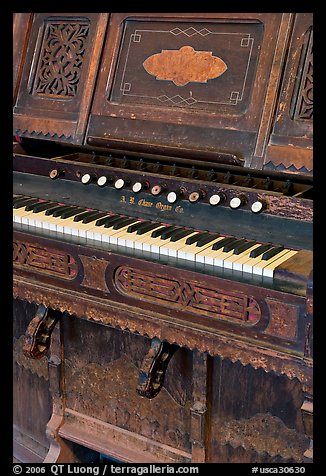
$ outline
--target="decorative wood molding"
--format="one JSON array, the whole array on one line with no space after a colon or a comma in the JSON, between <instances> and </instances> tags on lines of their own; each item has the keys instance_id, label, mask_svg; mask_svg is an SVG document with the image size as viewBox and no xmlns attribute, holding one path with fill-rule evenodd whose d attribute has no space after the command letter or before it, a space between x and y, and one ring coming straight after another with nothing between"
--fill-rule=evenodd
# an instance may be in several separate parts
<instances>
[{"instance_id":1,"label":"decorative wood molding","mask_svg":"<svg viewBox=\"0 0 326 476\"><path fill-rule=\"evenodd\" d=\"M227 70L227 66L221 58L214 56L211 51L195 51L193 47L189 46L184 46L177 50L163 50L159 53L149 57L143 62L143 66L148 73L156 77L157 80L169 80L178 86L184 86L190 82L201 83L205 83L210 79L214 79L220 76Z\"/></svg>"},{"instance_id":2,"label":"decorative wood molding","mask_svg":"<svg viewBox=\"0 0 326 476\"><path fill-rule=\"evenodd\" d=\"M266 372L274 372L279 375L284 374L290 379L296 378L307 388L312 388L312 371L313 363L312 359L285 353L275 349L258 347L252 342L228 337L213 331L202 328L200 332L192 326L186 326L179 322L174 323L170 320L154 319L143 310L140 316L140 312L122 304L117 305L110 301L98 298L95 303L94 298L76 292L60 290L54 287L41 285L21 277L14 277L13 286L13 296L38 304L42 303L55 309L75 315L95 322L147 336L151 339L155 337L191 350L197 349L201 352L206 352L213 356L218 356L224 359L228 359L233 363L239 361L243 366L250 365L256 369L261 368Z\"/></svg>"},{"instance_id":3,"label":"decorative wood molding","mask_svg":"<svg viewBox=\"0 0 326 476\"><path fill-rule=\"evenodd\" d=\"M251 450L259 454L266 453L273 457L281 456L283 459L298 462L303 462L303 455L309 443L307 437L303 434L299 434L296 430L288 428L281 419L268 413L259 414L247 419L222 421L221 419L215 420L212 430L212 436L220 445L230 444L233 448L242 447L248 451ZM288 442L287 446L284 446L284 441Z\"/></svg>"},{"instance_id":4,"label":"decorative wood molding","mask_svg":"<svg viewBox=\"0 0 326 476\"><path fill-rule=\"evenodd\" d=\"M25 346L26 339L23 334L19 339L14 339L13 348L13 354L14 360L18 365L23 367L39 377L41 377L48 381L49 377L48 366L47 358L44 356L39 359L32 359L27 356L26 355L23 350L24 344Z\"/></svg>"},{"instance_id":5,"label":"decorative wood molding","mask_svg":"<svg viewBox=\"0 0 326 476\"><path fill-rule=\"evenodd\" d=\"M44 130L39 131L26 129L16 129L15 131L15 135L22 137L26 136L34 138L53 139L64 141L71 141L69 140L73 137L71 134L67 135L63 133L58 132L42 131ZM44 121L42 126L43 128L45 124L45 121Z\"/></svg>"}]
</instances>

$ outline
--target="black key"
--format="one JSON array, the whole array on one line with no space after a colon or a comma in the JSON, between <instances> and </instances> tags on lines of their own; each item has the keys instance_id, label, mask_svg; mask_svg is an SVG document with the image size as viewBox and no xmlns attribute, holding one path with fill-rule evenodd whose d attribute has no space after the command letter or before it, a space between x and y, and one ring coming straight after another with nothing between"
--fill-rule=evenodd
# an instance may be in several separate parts
<instances>
[{"instance_id":1,"label":"black key","mask_svg":"<svg viewBox=\"0 0 326 476\"><path fill-rule=\"evenodd\" d=\"M27 205L25 208L26 211L34 211L34 209L41 205L46 204L44 203L49 204L53 202L47 201L39 201L36 203Z\"/></svg>"},{"instance_id":2,"label":"black key","mask_svg":"<svg viewBox=\"0 0 326 476\"><path fill-rule=\"evenodd\" d=\"M114 226L115 224L119 224L120 222L126 218L127 217L116 216L118 217L116 217L109 222L108 221L103 225L107 228L110 228Z\"/></svg>"},{"instance_id":3,"label":"black key","mask_svg":"<svg viewBox=\"0 0 326 476\"><path fill-rule=\"evenodd\" d=\"M114 224L113 229L116 230L120 229L126 226L135 222L137 220L134 218L126 218L125 216L125 218L118 222Z\"/></svg>"},{"instance_id":4,"label":"black key","mask_svg":"<svg viewBox=\"0 0 326 476\"><path fill-rule=\"evenodd\" d=\"M47 210L49 208L53 207L55 205L54 202L41 202L43 203L36 204L33 209L33 213L36 213Z\"/></svg>"},{"instance_id":5,"label":"black key","mask_svg":"<svg viewBox=\"0 0 326 476\"><path fill-rule=\"evenodd\" d=\"M48 216L52 215L56 210L59 210L63 208L65 206L61 205L55 205L54 207L50 208L45 211L45 215Z\"/></svg>"},{"instance_id":6,"label":"black key","mask_svg":"<svg viewBox=\"0 0 326 476\"><path fill-rule=\"evenodd\" d=\"M227 252L231 251L238 245L244 244L247 241L244 239L236 239L232 242L229 242L228 244L224 246L223 251L223 252Z\"/></svg>"},{"instance_id":7,"label":"black key","mask_svg":"<svg viewBox=\"0 0 326 476\"><path fill-rule=\"evenodd\" d=\"M75 216L74 219L75 222L82 221L82 220L95 212L95 210L88 210L86 211L81 213Z\"/></svg>"},{"instance_id":8,"label":"black key","mask_svg":"<svg viewBox=\"0 0 326 476\"><path fill-rule=\"evenodd\" d=\"M145 221L143 222L141 222L135 223L131 225L127 228L127 233L132 233L138 230L142 225L147 224L152 222Z\"/></svg>"},{"instance_id":9,"label":"black key","mask_svg":"<svg viewBox=\"0 0 326 476\"><path fill-rule=\"evenodd\" d=\"M110 223L112 220L116 220L121 217L118 215L108 215L108 216L101 218L100 219L96 221L95 225L98 226L102 226L106 224L106 223Z\"/></svg>"},{"instance_id":10,"label":"black key","mask_svg":"<svg viewBox=\"0 0 326 476\"><path fill-rule=\"evenodd\" d=\"M212 249L212 250L216 250L222 248L228 244L229 243L230 243L237 239L233 237L227 237L213 244Z\"/></svg>"},{"instance_id":11,"label":"black key","mask_svg":"<svg viewBox=\"0 0 326 476\"><path fill-rule=\"evenodd\" d=\"M234 249L234 255L238 255L250 248L256 244L258 243L254 241L246 241L245 243L236 245Z\"/></svg>"},{"instance_id":12,"label":"black key","mask_svg":"<svg viewBox=\"0 0 326 476\"><path fill-rule=\"evenodd\" d=\"M265 252L262 256L262 260L268 260L274 256L278 254L282 251L284 250L284 246L282 245L274 247L273 248Z\"/></svg>"},{"instance_id":13,"label":"black key","mask_svg":"<svg viewBox=\"0 0 326 476\"><path fill-rule=\"evenodd\" d=\"M19 196L15 196L17 197L13 197L13 205L18 204L22 202L27 200L31 200L31 198L29 197Z\"/></svg>"},{"instance_id":14,"label":"black key","mask_svg":"<svg viewBox=\"0 0 326 476\"><path fill-rule=\"evenodd\" d=\"M218 234L208 234L207 236L200 238L197 242L196 246L201 247L210 242L213 241L219 237L221 236Z\"/></svg>"},{"instance_id":15,"label":"black key","mask_svg":"<svg viewBox=\"0 0 326 476\"><path fill-rule=\"evenodd\" d=\"M101 218L101 217L106 216L107 216L107 212L94 212L94 214L90 215L82 220L82 223L86 224Z\"/></svg>"},{"instance_id":16,"label":"black key","mask_svg":"<svg viewBox=\"0 0 326 476\"><path fill-rule=\"evenodd\" d=\"M32 198L28 198L13 205L13 208L17 209L22 208L30 204L38 203L39 201L38 199Z\"/></svg>"},{"instance_id":17,"label":"black key","mask_svg":"<svg viewBox=\"0 0 326 476\"><path fill-rule=\"evenodd\" d=\"M194 235L190 237L188 237L185 243L188 245L190 245L196 242L201 238L203 238L207 236L210 236L210 234L206 232L199 232Z\"/></svg>"},{"instance_id":18,"label":"black key","mask_svg":"<svg viewBox=\"0 0 326 476\"><path fill-rule=\"evenodd\" d=\"M173 226L162 226L162 228L157 229L152 232L151 237L155 238L161 236L163 232L167 232L171 230L173 230L176 228Z\"/></svg>"},{"instance_id":19,"label":"black key","mask_svg":"<svg viewBox=\"0 0 326 476\"><path fill-rule=\"evenodd\" d=\"M192 233L194 232L191 230L179 230L181 231L177 232L171 236L171 242L175 242L179 240Z\"/></svg>"},{"instance_id":20,"label":"black key","mask_svg":"<svg viewBox=\"0 0 326 476\"><path fill-rule=\"evenodd\" d=\"M65 219L73 216L79 213L81 213L85 210L83 208L77 207L74 206L69 209L62 212L61 211L60 217L63 219Z\"/></svg>"},{"instance_id":21,"label":"black key","mask_svg":"<svg viewBox=\"0 0 326 476\"><path fill-rule=\"evenodd\" d=\"M160 224L151 222L149 223L143 223L142 222L141 227L138 228L137 233L139 235L141 235L150 231L159 226L159 225Z\"/></svg>"},{"instance_id":22,"label":"black key","mask_svg":"<svg viewBox=\"0 0 326 476\"><path fill-rule=\"evenodd\" d=\"M163 240L170 238L174 233L179 231L180 229L180 227L176 227L172 226L167 228L170 228L170 230L166 230L164 231L160 234L160 238Z\"/></svg>"},{"instance_id":23,"label":"black key","mask_svg":"<svg viewBox=\"0 0 326 476\"><path fill-rule=\"evenodd\" d=\"M257 257L261 254L273 247L274 246L270 243L268 244L263 244L256 248L257 249L252 250L250 254L250 258L255 258Z\"/></svg>"},{"instance_id":24,"label":"black key","mask_svg":"<svg viewBox=\"0 0 326 476\"><path fill-rule=\"evenodd\" d=\"M53 217L61 217L62 219L62 214L69 211L74 210L75 212L74 214L76 215L78 212L78 207L73 206L69 205L64 205L66 206L62 206L56 210L52 213ZM81 209L81 213L83 211L85 211L85 209Z\"/></svg>"}]
</instances>

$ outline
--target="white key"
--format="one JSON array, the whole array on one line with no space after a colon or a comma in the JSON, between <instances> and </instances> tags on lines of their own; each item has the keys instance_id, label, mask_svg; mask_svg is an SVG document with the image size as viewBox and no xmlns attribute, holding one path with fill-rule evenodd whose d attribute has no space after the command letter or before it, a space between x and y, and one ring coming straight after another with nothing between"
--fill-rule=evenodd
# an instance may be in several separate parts
<instances>
[{"instance_id":1,"label":"white key","mask_svg":"<svg viewBox=\"0 0 326 476\"><path fill-rule=\"evenodd\" d=\"M93 233L97 233L98 226L96 226L96 222L99 218L94 219L88 223L83 223L82 220L75 222L76 223L76 227L78 231L78 236L82 238L91 238L89 237L95 234Z\"/></svg>"},{"instance_id":2,"label":"white key","mask_svg":"<svg viewBox=\"0 0 326 476\"><path fill-rule=\"evenodd\" d=\"M260 275L262 275L262 272L263 268L289 251L288 249L285 249L277 255L273 257L269 260L262 260L262 256L263 254L255 258L250 258L244 263L243 264L243 272L255 274Z\"/></svg>"},{"instance_id":3,"label":"white key","mask_svg":"<svg viewBox=\"0 0 326 476\"><path fill-rule=\"evenodd\" d=\"M118 239L126 234L128 228L131 224L135 224L140 222L140 220L135 219L135 222L129 224L123 227L118 230L113 230L112 228L112 237L110 241L111 244L118 244Z\"/></svg>"},{"instance_id":4,"label":"white key","mask_svg":"<svg viewBox=\"0 0 326 476\"><path fill-rule=\"evenodd\" d=\"M20 223L27 224L27 217L33 213L33 211L26 211L25 208L20 208L22 209L13 209L13 221L17 223Z\"/></svg>"},{"instance_id":5,"label":"white key","mask_svg":"<svg viewBox=\"0 0 326 476\"><path fill-rule=\"evenodd\" d=\"M43 228L43 222L48 218L45 214L45 210L41 212L34 213L30 215L29 214L26 218L28 222L27 224L31 226L34 226L41 229Z\"/></svg>"},{"instance_id":6,"label":"white key","mask_svg":"<svg viewBox=\"0 0 326 476\"><path fill-rule=\"evenodd\" d=\"M186 240L192 236L196 235L199 232L194 232L175 242L171 242L170 240L170 244L167 247L169 256L177 257L178 250L179 250L185 246L186 246Z\"/></svg>"},{"instance_id":7,"label":"white key","mask_svg":"<svg viewBox=\"0 0 326 476\"><path fill-rule=\"evenodd\" d=\"M208 253L205 253L203 257L204 259L205 264L210 264L216 267L224 267L224 263L227 259L227 258L232 256L233 254L233 250L226 252L223 251L223 248L216 250L212 250Z\"/></svg>"},{"instance_id":8,"label":"white key","mask_svg":"<svg viewBox=\"0 0 326 476\"><path fill-rule=\"evenodd\" d=\"M204 259L205 255L209 254L214 243L218 242L219 241L225 237L221 236L204 245L200 247L196 246L196 243L190 245L186 245L177 252L177 256L181 259L183 259L195 262L196 261L204 263ZM199 253L200 257L198 261L196 258Z\"/></svg>"},{"instance_id":9,"label":"white key","mask_svg":"<svg viewBox=\"0 0 326 476\"><path fill-rule=\"evenodd\" d=\"M289 251L281 257L280 257L268 265L263 268L263 276L266 277L273 277L275 269L290 258L296 254L297 254L297 251L291 250L293 251Z\"/></svg>"},{"instance_id":10,"label":"white key","mask_svg":"<svg viewBox=\"0 0 326 476\"><path fill-rule=\"evenodd\" d=\"M99 220L97 219L96 219L93 221L94 227L86 230L86 239L89 240L102 242L102 230L106 230L106 227L105 229L104 224L102 225L96 225L96 222ZM106 216L100 217L103 218L108 217L108 218L113 215L108 213Z\"/></svg>"},{"instance_id":11,"label":"white key","mask_svg":"<svg viewBox=\"0 0 326 476\"><path fill-rule=\"evenodd\" d=\"M141 246L142 251L143 249L143 245L146 243L147 239L151 237L151 233L156 229L161 227L160 223L155 228L145 233L141 234L141 235L137 233L137 229L135 232L129 233L128 232L118 238L118 245L123 246L125 246L131 248L135 248L137 242L137 246Z\"/></svg>"},{"instance_id":12,"label":"white key","mask_svg":"<svg viewBox=\"0 0 326 476\"><path fill-rule=\"evenodd\" d=\"M152 237L151 235L154 230L151 230L150 234L148 235L146 239L144 239L141 248L136 242L135 245L136 250L138 246L138 248L143 250L144 251L151 252L157 254L159 254L160 250L161 245L162 246L169 241L170 241L170 238L166 239L167 240L162 240L160 236L158 237ZM157 229L162 228L163 224L159 224Z\"/></svg>"},{"instance_id":13,"label":"white key","mask_svg":"<svg viewBox=\"0 0 326 476\"><path fill-rule=\"evenodd\" d=\"M262 245L259 243L258 243L244 252L238 255L236 259L232 262L232 269L239 271L243 271L243 264L247 262L249 260L251 251L252 251Z\"/></svg>"},{"instance_id":14,"label":"white key","mask_svg":"<svg viewBox=\"0 0 326 476\"><path fill-rule=\"evenodd\" d=\"M117 240L118 236L123 235L126 231L130 224L129 224L118 230L114 230L112 224L112 227L96 226L96 233L100 233L101 235L101 240L103 243L116 244L117 244ZM135 222L137 222L137 219L135 219Z\"/></svg>"}]
</instances>

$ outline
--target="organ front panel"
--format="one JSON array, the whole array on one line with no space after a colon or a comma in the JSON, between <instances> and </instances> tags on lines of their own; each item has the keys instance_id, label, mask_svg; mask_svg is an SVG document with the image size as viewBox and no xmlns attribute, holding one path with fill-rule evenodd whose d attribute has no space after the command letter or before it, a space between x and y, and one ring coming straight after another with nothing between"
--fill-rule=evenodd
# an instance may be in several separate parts
<instances>
[{"instance_id":1,"label":"organ front panel","mask_svg":"<svg viewBox=\"0 0 326 476\"><path fill-rule=\"evenodd\" d=\"M14 456L21 461L69 462L98 461L106 457L123 462L230 462L312 462L312 321L313 317L312 240L313 207L312 152L312 15L299 13L147 13L33 13L14 15L16 81L14 101L13 188L13 251L15 314L15 393L28 392L32 374L42 407L37 423L31 424L30 399L15 408ZM17 32L21 23L30 25L24 36Z\"/></svg>"}]
</instances>

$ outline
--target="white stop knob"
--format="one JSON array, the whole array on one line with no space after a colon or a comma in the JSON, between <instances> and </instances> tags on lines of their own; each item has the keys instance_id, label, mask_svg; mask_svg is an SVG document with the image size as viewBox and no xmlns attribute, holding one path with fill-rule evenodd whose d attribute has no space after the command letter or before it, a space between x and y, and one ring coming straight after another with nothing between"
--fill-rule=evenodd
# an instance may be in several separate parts
<instances>
[{"instance_id":1,"label":"white stop knob","mask_svg":"<svg viewBox=\"0 0 326 476\"><path fill-rule=\"evenodd\" d=\"M174 192L170 192L167 196L167 200L169 203L173 203L176 202L177 198L177 194Z\"/></svg>"},{"instance_id":2,"label":"white stop knob","mask_svg":"<svg viewBox=\"0 0 326 476\"><path fill-rule=\"evenodd\" d=\"M123 187L125 183L123 179L120 179L116 180L116 181L114 185L116 189L120 189L123 188Z\"/></svg>"}]
</instances>

